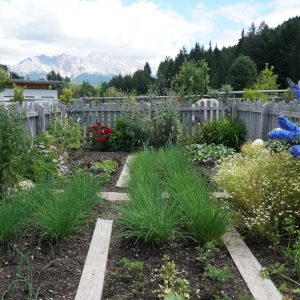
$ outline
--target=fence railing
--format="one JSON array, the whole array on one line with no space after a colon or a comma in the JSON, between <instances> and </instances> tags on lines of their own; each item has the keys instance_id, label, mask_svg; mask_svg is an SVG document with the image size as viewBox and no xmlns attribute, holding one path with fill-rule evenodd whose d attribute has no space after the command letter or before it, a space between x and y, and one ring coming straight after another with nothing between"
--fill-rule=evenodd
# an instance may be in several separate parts
<instances>
[{"instance_id":1,"label":"fence railing","mask_svg":"<svg viewBox=\"0 0 300 300\"><path fill-rule=\"evenodd\" d=\"M183 137L192 137L197 133L201 125L206 121L219 119L225 116L241 120L247 126L247 138L252 140L258 138L266 139L269 131L277 127L277 115L284 115L296 122L300 122L300 104L295 100L289 103L279 102L281 103L259 101L253 102L233 99L225 104L207 99L193 104L191 101L185 104L178 105L177 109L180 117L182 129L181 132ZM39 104L35 103L25 103L22 107L17 106L18 111L23 111L26 115L26 126L32 135L35 136L46 128L52 113L56 113L68 115L81 124L83 131L89 126L99 121L104 125L113 129L117 121L124 113L133 109L142 111L146 114L159 110L166 109L166 103L148 102L141 102L134 106L118 101L110 103L85 103L80 101L71 105L63 105L57 102Z\"/></svg>"}]
</instances>

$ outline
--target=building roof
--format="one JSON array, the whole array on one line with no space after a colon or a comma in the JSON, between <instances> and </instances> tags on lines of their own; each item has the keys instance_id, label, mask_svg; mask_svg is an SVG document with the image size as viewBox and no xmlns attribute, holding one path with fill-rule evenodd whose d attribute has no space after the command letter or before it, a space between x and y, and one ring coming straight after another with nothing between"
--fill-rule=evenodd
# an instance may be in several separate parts
<instances>
[{"instance_id":1,"label":"building roof","mask_svg":"<svg viewBox=\"0 0 300 300\"><path fill-rule=\"evenodd\" d=\"M60 85L65 83L62 81L56 81L40 80L36 80L20 79L10 79L11 83L20 84L37 84L46 85L44 84L51 85Z\"/></svg>"}]
</instances>

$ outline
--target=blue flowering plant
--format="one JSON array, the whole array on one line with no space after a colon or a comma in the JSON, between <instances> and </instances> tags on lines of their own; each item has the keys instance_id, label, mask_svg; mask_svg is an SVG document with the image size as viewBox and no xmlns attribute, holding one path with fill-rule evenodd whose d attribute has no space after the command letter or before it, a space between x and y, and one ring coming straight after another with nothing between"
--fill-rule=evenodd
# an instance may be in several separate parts
<instances>
[{"instance_id":1,"label":"blue flowering plant","mask_svg":"<svg viewBox=\"0 0 300 300\"><path fill-rule=\"evenodd\" d=\"M287 81L290 87L291 92L295 94L298 101L299 100L300 102L300 87L294 83L291 79L287 79Z\"/></svg>"},{"instance_id":2,"label":"blue flowering plant","mask_svg":"<svg viewBox=\"0 0 300 300\"><path fill-rule=\"evenodd\" d=\"M300 127L283 116L278 116L277 120L280 127L279 129L275 129L271 131L267 136L271 139L279 139L288 141L292 141L300 138ZM294 157L299 157L300 155L300 145L296 145L291 147L290 146L289 150Z\"/></svg>"}]
</instances>

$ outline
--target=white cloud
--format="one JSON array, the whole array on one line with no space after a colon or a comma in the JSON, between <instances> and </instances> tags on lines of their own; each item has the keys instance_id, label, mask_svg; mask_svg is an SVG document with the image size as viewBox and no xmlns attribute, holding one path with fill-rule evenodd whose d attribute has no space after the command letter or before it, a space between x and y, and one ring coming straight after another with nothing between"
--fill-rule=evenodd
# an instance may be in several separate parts
<instances>
[{"instance_id":1,"label":"white cloud","mask_svg":"<svg viewBox=\"0 0 300 300\"><path fill-rule=\"evenodd\" d=\"M96 0L92 1L68 0L12 0L8 1L0 0L0 49L6 49L0 57L4 64L4 59L15 63L22 58L29 56L41 54L57 54L63 52L70 54L82 56L94 51L99 51L112 56L122 56L155 61L168 55L175 56L183 45L189 46L194 44L197 39L211 30L211 24L186 19L174 11L167 10L151 1L139 1L133 4L125 6L120 0Z\"/></svg>"},{"instance_id":2,"label":"white cloud","mask_svg":"<svg viewBox=\"0 0 300 300\"><path fill-rule=\"evenodd\" d=\"M260 16L260 11L262 7L262 5L261 4L257 4L241 2L240 3L236 3L231 5L220 7L216 12L216 14L229 20L236 23L241 24L241 26L249 26L256 18Z\"/></svg>"},{"instance_id":3,"label":"white cloud","mask_svg":"<svg viewBox=\"0 0 300 300\"><path fill-rule=\"evenodd\" d=\"M300 4L299 0L274 0L273 2L272 0L272 5L273 9L266 13L264 17L262 18L269 26L273 27L277 26L288 19L296 16L300 16Z\"/></svg>"},{"instance_id":4,"label":"white cloud","mask_svg":"<svg viewBox=\"0 0 300 300\"><path fill-rule=\"evenodd\" d=\"M215 10L209 10L203 1L199 2L189 20L163 4L159 5L150 0L137 1L129 5L124 5L122 0L0 0L0 63L14 64L30 56L42 54L51 55L65 53L78 56L84 56L95 51L99 51L106 55L136 58L143 62L147 60L157 65L166 56L175 56L182 46L191 47L197 42L207 45L209 40L220 47L231 45L236 43L243 27L248 28L253 20L258 25L261 21L265 20L267 24L273 27L293 16L300 15L300 9L299 0L271 0L263 5L253 1L247 2L241 1L237 3L220 7Z\"/></svg>"}]
</instances>

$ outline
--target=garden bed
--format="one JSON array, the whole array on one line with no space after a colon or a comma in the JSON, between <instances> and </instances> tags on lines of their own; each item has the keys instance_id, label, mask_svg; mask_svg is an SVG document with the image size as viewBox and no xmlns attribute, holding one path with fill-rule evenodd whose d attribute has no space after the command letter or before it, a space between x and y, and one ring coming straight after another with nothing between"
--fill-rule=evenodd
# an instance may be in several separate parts
<instances>
[{"instance_id":1,"label":"garden bed","mask_svg":"<svg viewBox=\"0 0 300 300\"><path fill-rule=\"evenodd\" d=\"M214 256L214 267L219 268L228 267L230 274L230 279L226 280L214 280L204 275L204 271L203 264L197 260L198 254L194 243L175 241L171 243L156 247L149 245L136 245L133 240L119 236L120 227L115 224L113 230L108 259L107 269L104 288L103 299L158 299L155 290L159 289L159 285L162 285L162 280L159 275L162 267L164 255L169 255L171 260L173 260L179 273L179 278L186 279L189 283L190 299L224 299L225 296L230 296L227 299L252 299L251 295L246 284L240 275L224 246L220 246L218 253ZM143 262L143 268L137 273L121 262L127 257L132 263L139 261ZM240 297L245 295L245 298Z\"/></svg>"},{"instance_id":2,"label":"garden bed","mask_svg":"<svg viewBox=\"0 0 300 300\"><path fill-rule=\"evenodd\" d=\"M102 202L95 207L85 227L81 228L80 232L58 242L54 243L47 242L41 239L38 231L28 227L26 232L9 244L0 245L0 296L6 295L6 299L74 299L82 271L97 218L101 217L106 211L110 204L106 202ZM79 160L85 163L110 159L115 160L118 164L118 171L112 177L110 181L103 189L104 192L112 189L116 182L125 162L127 155L126 153L118 152L113 153L109 152L80 151L75 153L71 156L73 166Z\"/></svg>"},{"instance_id":3,"label":"garden bed","mask_svg":"<svg viewBox=\"0 0 300 300\"><path fill-rule=\"evenodd\" d=\"M284 255L283 250L283 245L275 245L265 240L250 238L249 236L245 241L262 266L263 268L267 268L268 273L270 273L270 278L281 292L287 299L300 299L300 287L297 279L295 276L293 268Z\"/></svg>"}]
</instances>

